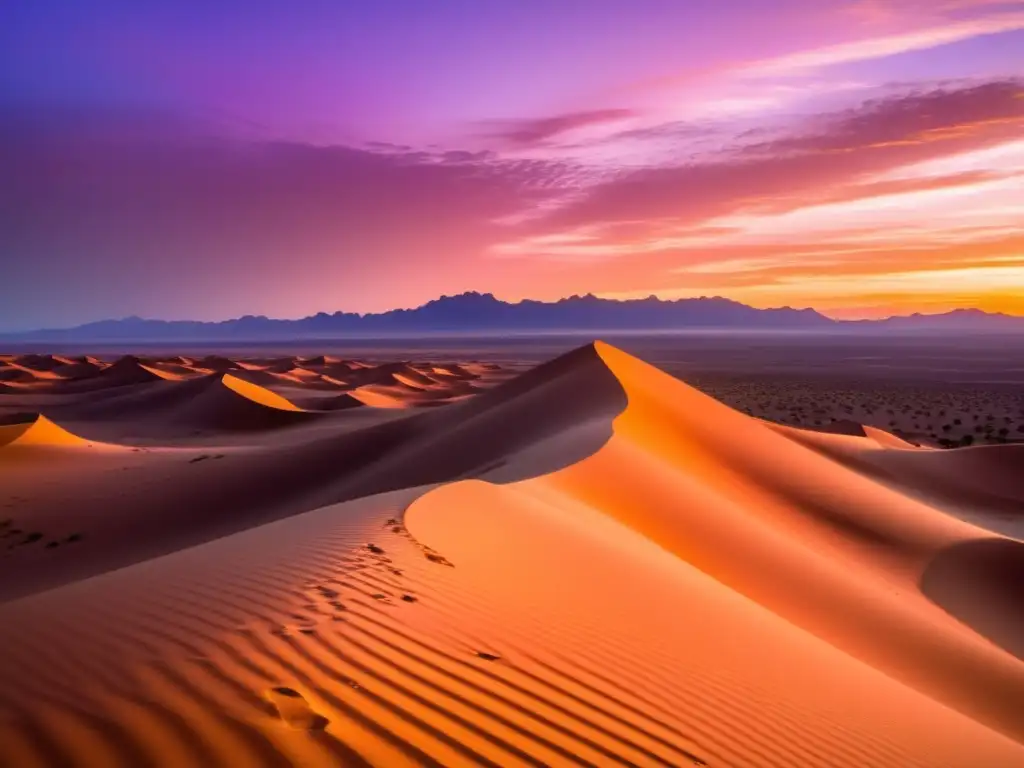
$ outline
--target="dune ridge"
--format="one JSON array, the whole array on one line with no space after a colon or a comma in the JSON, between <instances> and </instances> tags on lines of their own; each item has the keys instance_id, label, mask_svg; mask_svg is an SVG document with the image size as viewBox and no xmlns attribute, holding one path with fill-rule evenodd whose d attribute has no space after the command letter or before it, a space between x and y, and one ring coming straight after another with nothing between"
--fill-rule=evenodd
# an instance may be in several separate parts
<instances>
[{"instance_id":1,"label":"dune ridge","mask_svg":"<svg viewBox=\"0 0 1024 768\"><path fill-rule=\"evenodd\" d=\"M372 407L320 414L277 408L228 385L220 375L145 384L133 392L89 401L93 419L198 413L205 419L237 405L308 419L288 430L257 430L258 441L202 452L178 446L129 451L101 466L91 457L73 498L117 497L119 516L100 506L83 540L67 535L58 498L47 508L45 460L7 477L31 503L13 509L13 526L29 515L60 544L51 550L21 542L0 558L0 585L11 574L67 566L63 580L0 604L0 764L29 765L356 765L965 766L1024 765L1022 614L1015 587L1021 577L1021 541L977 526L1023 498L1018 445L931 451L873 437L780 428L733 410L625 353L597 342L460 401L349 429L347 419ZM116 558L135 545L135 561Z\"/></svg>"},{"instance_id":2,"label":"dune ridge","mask_svg":"<svg viewBox=\"0 0 1024 768\"><path fill-rule=\"evenodd\" d=\"M701 570L847 652L1019 739L1024 733L1015 703L1024 689L1024 667L922 596L916 583L929 561L958 542L986 537L987 533L850 470L611 347L599 345L599 353L625 388L630 405L615 421L613 440L592 457L534 483L540 488L586 503L622 521ZM972 453L942 452L948 462ZM1014 540L1011 546L1024 558L1024 547Z\"/></svg>"}]
</instances>

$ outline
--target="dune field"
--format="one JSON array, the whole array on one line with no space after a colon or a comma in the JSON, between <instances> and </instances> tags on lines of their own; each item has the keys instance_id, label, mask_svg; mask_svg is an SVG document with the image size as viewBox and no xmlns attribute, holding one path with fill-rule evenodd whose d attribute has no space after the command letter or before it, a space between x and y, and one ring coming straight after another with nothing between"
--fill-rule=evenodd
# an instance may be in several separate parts
<instances>
[{"instance_id":1,"label":"dune field","mask_svg":"<svg viewBox=\"0 0 1024 768\"><path fill-rule=\"evenodd\" d=\"M731 766L1024 767L1024 443L928 448L861 421L794 425L789 404L738 410L612 346L596 341L529 370L466 360L380 362L334 358L0 356L0 766Z\"/></svg>"}]
</instances>

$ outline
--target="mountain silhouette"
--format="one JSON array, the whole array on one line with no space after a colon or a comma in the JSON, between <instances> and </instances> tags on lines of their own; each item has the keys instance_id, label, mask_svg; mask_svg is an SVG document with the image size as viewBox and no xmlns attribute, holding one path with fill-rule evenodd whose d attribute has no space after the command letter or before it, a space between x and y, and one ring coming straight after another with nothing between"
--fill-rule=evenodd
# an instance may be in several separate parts
<instances>
[{"instance_id":1,"label":"mountain silhouette","mask_svg":"<svg viewBox=\"0 0 1024 768\"><path fill-rule=\"evenodd\" d=\"M837 321L810 309L779 308L759 309L722 297L663 300L653 296L642 299L618 300L576 295L553 302L526 300L514 303L505 302L488 293L468 292L453 296L442 296L416 308L365 314L342 312L320 313L292 321L250 315L218 322L152 320L135 317L95 322L71 328L34 331L3 336L10 341L136 341L239 340L256 341L293 338L337 338L385 335L516 332L520 333L713 330L756 331L882 331L886 330L931 331L992 331L1024 329L1024 318L972 310L959 310L939 315L912 315L881 320Z\"/></svg>"}]
</instances>

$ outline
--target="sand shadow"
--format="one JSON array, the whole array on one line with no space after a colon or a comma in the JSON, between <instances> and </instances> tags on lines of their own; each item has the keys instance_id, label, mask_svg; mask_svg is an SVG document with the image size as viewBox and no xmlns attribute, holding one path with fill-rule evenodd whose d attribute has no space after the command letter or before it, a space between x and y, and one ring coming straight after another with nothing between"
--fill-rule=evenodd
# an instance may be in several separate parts
<instances>
[{"instance_id":1,"label":"sand shadow","mask_svg":"<svg viewBox=\"0 0 1024 768\"><path fill-rule=\"evenodd\" d=\"M957 543L940 552L928 565L920 580L920 587L923 594L952 616L1020 660L1024 660L1024 542L1002 538L983 538Z\"/></svg>"}]
</instances>

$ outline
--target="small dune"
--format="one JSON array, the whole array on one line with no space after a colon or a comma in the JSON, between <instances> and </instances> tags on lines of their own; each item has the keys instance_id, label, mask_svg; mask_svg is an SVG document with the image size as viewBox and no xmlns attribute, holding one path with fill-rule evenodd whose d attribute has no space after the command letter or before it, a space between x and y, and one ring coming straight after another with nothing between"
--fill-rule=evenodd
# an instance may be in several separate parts
<instances>
[{"instance_id":1,"label":"small dune","mask_svg":"<svg viewBox=\"0 0 1024 768\"><path fill-rule=\"evenodd\" d=\"M319 397L314 400L310 400L306 406L306 410L323 411L338 411L359 407L366 404L351 394L346 393L338 395L326 397Z\"/></svg>"},{"instance_id":2,"label":"small dune","mask_svg":"<svg viewBox=\"0 0 1024 768\"><path fill-rule=\"evenodd\" d=\"M0 449L10 449L24 447L84 447L92 443L66 430L40 414L32 414L29 418L18 423L0 424Z\"/></svg>"},{"instance_id":3,"label":"small dune","mask_svg":"<svg viewBox=\"0 0 1024 768\"><path fill-rule=\"evenodd\" d=\"M71 360L51 355L28 354L15 357L12 362L23 367L39 372L47 372L69 364Z\"/></svg>"},{"instance_id":4,"label":"small dune","mask_svg":"<svg viewBox=\"0 0 1024 768\"><path fill-rule=\"evenodd\" d=\"M210 355L202 358L195 359L192 364L194 367L204 369L213 372L221 373L243 369L239 363L226 357L215 355Z\"/></svg>"},{"instance_id":5,"label":"small dune","mask_svg":"<svg viewBox=\"0 0 1024 768\"><path fill-rule=\"evenodd\" d=\"M128 386L166 380L175 380L179 377L144 364L141 360L133 356L125 356L103 370L97 378L104 386Z\"/></svg>"}]
</instances>

